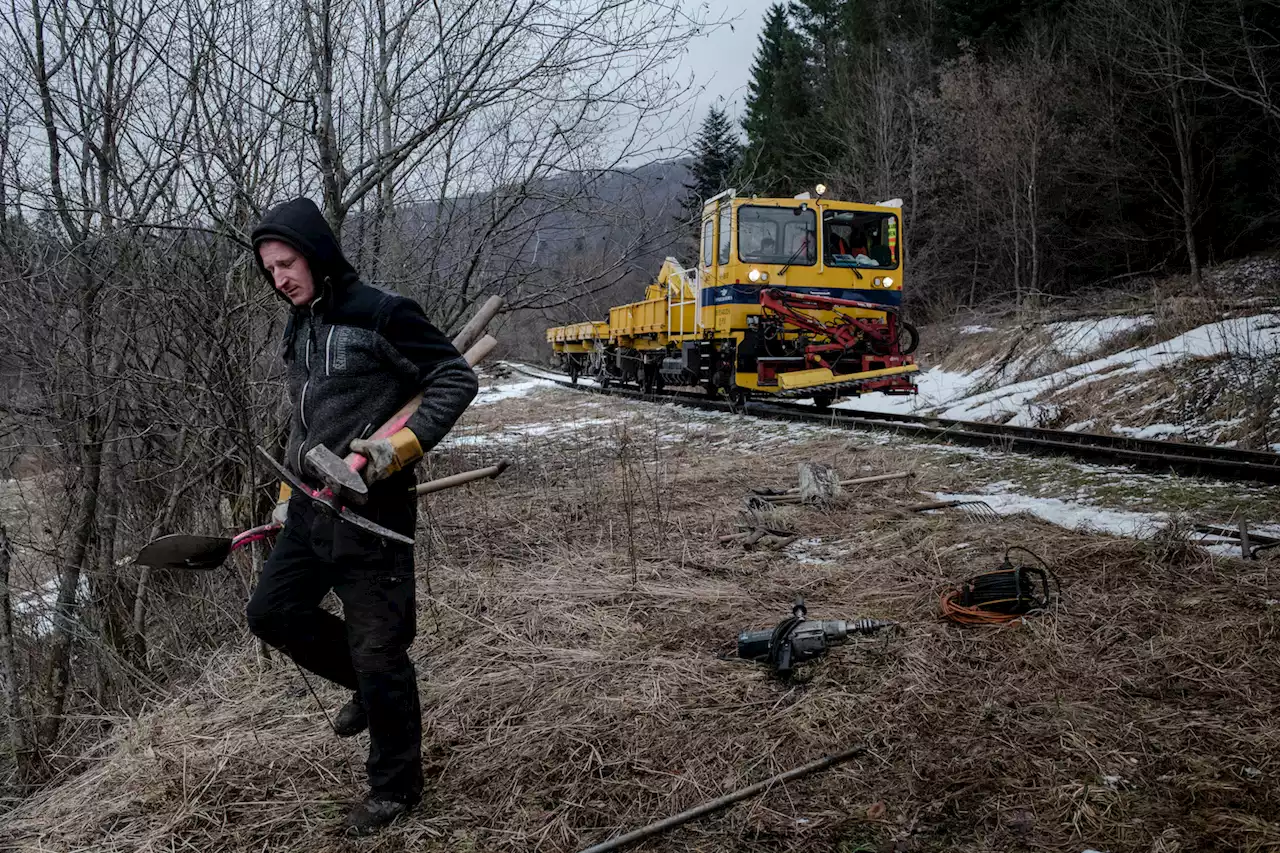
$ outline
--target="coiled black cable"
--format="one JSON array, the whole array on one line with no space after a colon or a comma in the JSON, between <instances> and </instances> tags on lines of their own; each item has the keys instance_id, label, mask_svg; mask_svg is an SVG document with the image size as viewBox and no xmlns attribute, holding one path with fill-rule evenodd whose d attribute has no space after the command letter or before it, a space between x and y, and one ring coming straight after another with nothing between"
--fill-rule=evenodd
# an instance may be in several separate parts
<instances>
[{"instance_id":1,"label":"coiled black cable","mask_svg":"<svg viewBox=\"0 0 1280 853\"><path fill-rule=\"evenodd\" d=\"M964 624L1002 624L1014 621L1026 614L1047 609L1055 599L1049 585L1051 580L1057 592L1057 598L1061 596L1060 582L1042 558L1030 549L1016 545L1007 547L1000 569L969 578L958 588L944 593L941 599L941 609L945 617ZM1013 565L1009 555L1016 551L1024 552L1034 559L1038 566Z\"/></svg>"}]
</instances>

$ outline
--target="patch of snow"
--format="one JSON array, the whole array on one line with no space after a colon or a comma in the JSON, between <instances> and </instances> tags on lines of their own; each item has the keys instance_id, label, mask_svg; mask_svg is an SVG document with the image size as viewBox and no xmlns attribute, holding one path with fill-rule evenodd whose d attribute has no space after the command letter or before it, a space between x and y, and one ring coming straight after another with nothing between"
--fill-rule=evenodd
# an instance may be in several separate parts
<instances>
[{"instance_id":1,"label":"patch of snow","mask_svg":"<svg viewBox=\"0 0 1280 853\"><path fill-rule=\"evenodd\" d=\"M590 418L563 422L535 423L509 425L502 429L482 432L451 433L436 446L443 448L484 445L485 444L510 444L528 438L561 435L585 428L616 423L613 418Z\"/></svg>"},{"instance_id":2,"label":"patch of snow","mask_svg":"<svg viewBox=\"0 0 1280 853\"><path fill-rule=\"evenodd\" d=\"M862 412L876 412L909 414L921 411L935 409L963 398L978 378L977 374L947 371L936 367L916 374L915 379L919 394L907 396L897 396L874 393L844 400L834 404L833 408Z\"/></svg>"},{"instance_id":3,"label":"patch of snow","mask_svg":"<svg viewBox=\"0 0 1280 853\"><path fill-rule=\"evenodd\" d=\"M476 446L494 442L496 437L492 434L476 435L468 435L450 434L440 441L436 446L441 448L454 447Z\"/></svg>"},{"instance_id":4,"label":"patch of snow","mask_svg":"<svg viewBox=\"0 0 1280 853\"><path fill-rule=\"evenodd\" d=\"M943 501L955 500L984 501L999 515L1010 515L1022 512L1027 512L1052 523L1068 529L1097 531L1135 538L1145 538L1163 526L1167 517L1164 513L1151 514L1107 509L1075 501L1068 501L1055 498L1038 498L1019 494L994 491L983 494L936 494L936 500Z\"/></svg>"},{"instance_id":5,"label":"patch of snow","mask_svg":"<svg viewBox=\"0 0 1280 853\"><path fill-rule=\"evenodd\" d=\"M1069 358L1077 358L1086 356L1096 351L1109 339L1119 334L1138 328L1151 325L1153 321L1151 315L1138 315L1101 318L1046 324L1045 328L1053 338L1052 348L1058 353Z\"/></svg>"},{"instance_id":6,"label":"patch of snow","mask_svg":"<svg viewBox=\"0 0 1280 853\"><path fill-rule=\"evenodd\" d=\"M1236 542L1225 540L1217 542L1210 542L1202 540L1195 543L1204 550L1216 556L1223 557L1242 557L1242 553L1241 546Z\"/></svg>"},{"instance_id":7,"label":"patch of snow","mask_svg":"<svg viewBox=\"0 0 1280 853\"><path fill-rule=\"evenodd\" d=\"M1167 396L1163 398L1147 404L1136 410L1136 414L1145 414L1145 413L1158 410L1170 404L1176 403L1176 396ZM1129 386L1127 390L1128 393L1136 392L1139 388L1148 383L1144 382L1136 385Z\"/></svg>"},{"instance_id":8,"label":"patch of snow","mask_svg":"<svg viewBox=\"0 0 1280 853\"><path fill-rule=\"evenodd\" d=\"M526 380L505 386L483 386L471 402L471 406L487 406L492 403L510 400L514 397L523 397L535 391L535 389L547 387L549 383L539 379L526 379Z\"/></svg>"},{"instance_id":9,"label":"patch of snow","mask_svg":"<svg viewBox=\"0 0 1280 853\"><path fill-rule=\"evenodd\" d=\"M60 579L56 577L43 582L37 590L13 593L11 605L14 617L19 620L30 620L33 636L40 637L52 633L55 621L53 612L56 605L60 587ZM89 594L88 577L81 573L77 585L77 607Z\"/></svg>"},{"instance_id":10,"label":"patch of snow","mask_svg":"<svg viewBox=\"0 0 1280 853\"><path fill-rule=\"evenodd\" d=\"M568 380L568 375L538 368L525 364L519 364L517 371L516 365L502 362L505 366L522 375L530 375L553 382L564 382ZM590 387L599 387L599 383L593 379L585 377L579 377L578 384Z\"/></svg>"},{"instance_id":11,"label":"patch of snow","mask_svg":"<svg viewBox=\"0 0 1280 853\"><path fill-rule=\"evenodd\" d=\"M495 386L491 385L481 388L471 405L484 405L496 403L504 400L526 396L538 389L546 387L555 387L551 382L541 379L530 379L512 384Z\"/></svg>"},{"instance_id":12,"label":"patch of snow","mask_svg":"<svg viewBox=\"0 0 1280 853\"><path fill-rule=\"evenodd\" d=\"M1169 424L1156 424L1143 427L1112 426L1112 432L1140 439L1156 439L1183 433L1185 428L1181 425Z\"/></svg>"},{"instance_id":13,"label":"patch of snow","mask_svg":"<svg viewBox=\"0 0 1280 853\"><path fill-rule=\"evenodd\" d=\"M971 335L997 331L994 327L985 325L967 325L958 330L961 335Z\"/></svg>"},{"instance_id":14,"label":"patch of snow","mask_svg":"<svg viewBox=\"0 0 1280 853\"><path fill-rule=\"evenodd\" d=\"M1212 429L1217 428L1222 429L1226 429L1235 427L1242 423L1244 419L1240 417L1210 422L1200 425L1204 429Z\"/></svg>"}]
</instances>

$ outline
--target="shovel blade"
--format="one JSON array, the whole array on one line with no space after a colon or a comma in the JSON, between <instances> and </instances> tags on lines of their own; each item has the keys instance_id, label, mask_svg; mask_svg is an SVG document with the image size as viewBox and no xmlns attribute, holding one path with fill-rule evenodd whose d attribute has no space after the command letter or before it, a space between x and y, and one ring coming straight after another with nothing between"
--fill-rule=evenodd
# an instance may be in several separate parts
<instances>
[{"instance_id":1,"label":"shovel blade","mask_svg":"<svg viewBox=\"0 0 1280 853\"><path fill-rule=\"evenodd\" d=\"M201 570L215 569L223 563L231 551L232 540L228 538L179 534L173 534L158 538L144 547L135 559L135 563L154 568Z\"/></svg>"}]
</instances>

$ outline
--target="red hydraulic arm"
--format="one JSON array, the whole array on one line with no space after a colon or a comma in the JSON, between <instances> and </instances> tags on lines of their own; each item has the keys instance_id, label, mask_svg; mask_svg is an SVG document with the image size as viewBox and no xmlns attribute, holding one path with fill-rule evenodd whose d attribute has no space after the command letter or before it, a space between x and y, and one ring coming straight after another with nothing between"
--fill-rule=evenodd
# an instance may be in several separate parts
<instances>
[{"instance_id":1,"label":"red hydraulic arm","mask_svg":"<svg viewBox=\"0 0 1280 853\"><path fill-rule=\"evenodd\" d=\"M808 344L805 349L806 360L830 369L833 367L822 357L822 353L851 351L862 337L876 341L877 349L887 356L899 356L897 308L875 303L801 293L791 293L779 288L767 288L761 292L760 303L765 313L776 315L791 325L828 339L829 343ZM825 323L800 311L832 311L838 307L849 307L885 313L886 321L863 319L840 314L831 322Z\"/></svg>"}]
</instances>

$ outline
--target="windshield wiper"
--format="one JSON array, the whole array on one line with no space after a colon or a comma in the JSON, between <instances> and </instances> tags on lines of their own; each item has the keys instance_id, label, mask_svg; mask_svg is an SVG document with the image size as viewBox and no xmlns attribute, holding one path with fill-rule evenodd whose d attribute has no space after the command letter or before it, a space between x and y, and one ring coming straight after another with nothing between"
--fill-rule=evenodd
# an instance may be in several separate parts
<instances>
[{"instance_id":1,"label":"windshield wiper","mask_svg":"<svg viewBox=\"0 0 1280 853\"><path fill-rule=\"evenodd\" d=\"M807 233L801 244L779 271L777 275L783 275L800 255L800 253L806 250L809 237Z\"/></svg>"}]
</instances>

